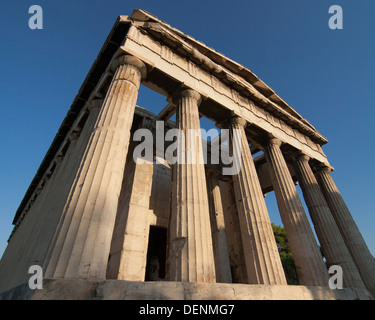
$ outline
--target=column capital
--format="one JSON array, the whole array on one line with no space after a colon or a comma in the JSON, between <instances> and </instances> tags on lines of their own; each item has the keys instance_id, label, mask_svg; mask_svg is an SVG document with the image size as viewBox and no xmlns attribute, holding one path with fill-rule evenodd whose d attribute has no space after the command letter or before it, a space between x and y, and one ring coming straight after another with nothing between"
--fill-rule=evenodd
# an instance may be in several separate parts
<instances>
[{"instance_id":1,"label":"column capital","mask_svg":"<svg viewBox=\"0 0 375 320\"><path fill-rule=\"evenodd\" d=\"M317 168L316 173L326 173L328 174L332 172L332 169L326 165L324 164L322 164Z\"/></svg>"},{"instance_id":2,"label":"column capital","mask_svg":"<svg viewBox=\"0 0 375 320\"><path fill-rule=\"evenodd\" d=\"M242 126L240 127L246 128L247 124L248 124L247 120L239 116L236 116L230 119L230 124L233 125Z\"/></svg>"},{"instance_id":3,"label":"column capital","mask_svg":"<svg viewBox=\"0 0 375 320\"><path fill-rule=\"evenodd\" d=\"M202 98L200 94L196 91L192 89L188 88L182 88L173 93L172 98L173 103L176 104L177 104L178 100L184 97L190 98L194 99L197 103L199 105L202 100Z\"/></svg>"},{"instance_id":4,"label":"column capital","mask_svg":"<svg viewBox=\"0 0 375 320\"><path fill-rule=\"evenodd\" d=\"M152 131L153 132L155 132L156 127L155 120L152 119L147 117L145 117L142 119L141 128L144 129L148 129Z\"/></svg>"},{"instance_id":5,"label":"column capital","mask_svg":"<svg viewBox=\"0 0 375 320\"><path fill-rule=\"evenodd\" d=\"M121 65L131 65L137 68L139 71L141 75L141 80L142 80L146 79L147 75L147 68L145 64L138 58L134 56L130 55L121 55L114 60L111 66L111 70L116 70L117 67Z\"/></svg>"},{"instance_id":6,"label":"column capital","mask_svg":"<svg viewBox=\"0 0 375 320\"><path fill-rule=\"evenodd\" d=\"M265 144L266 146L271 145L275 145L280 147L281 146L283 142L279 139L273 136L270 136L265 142Z\"/></svg>"},{"instance_id":7,"label":"column capital","mask_svg":"<svg viewBox=\"0 0 375 320\"><path fill-rule=\"evenodd\" d=\"M299 152L296 156L296 160L300 161L307 162L310 160L310 157L305 154L301 152Z\"/></svg>"}]
</instances>

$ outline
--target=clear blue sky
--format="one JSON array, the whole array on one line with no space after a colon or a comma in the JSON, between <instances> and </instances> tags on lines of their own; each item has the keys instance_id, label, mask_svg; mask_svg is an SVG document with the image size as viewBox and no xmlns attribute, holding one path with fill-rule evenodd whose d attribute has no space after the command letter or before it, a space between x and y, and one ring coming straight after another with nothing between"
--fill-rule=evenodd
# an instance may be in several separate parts
<instances>
[{"instance_id":1,"label":"clear blue sky","mask_svg":"<svg viewBox=\"0 0 375 320\"><path fill-rule=\"evenodd\" d=\"M0 12L0 37L1 41L0 60L0 151L0 256L12 229L11 220L86 75L118 15L131 13L134 8L145 9L175 27L249 68L320 131L330 142L322 148L336 170L332 175L352 213L373 255L375 255L374 149L375 41L375 0L348 1L304 0L222 1L168 1L158 0L146 1L48 0L18 1L3 0ZM28 8L36 3L44 9L44 30L30 30L28 26ZM342 5L344 13L344 30L330 30L328 8L334 4ZM166 103L164 97L151 95L143 88L138 104L158 112ZM281 223L271 194L266 198L272 220Z\"/></svg>"}]
</instances>

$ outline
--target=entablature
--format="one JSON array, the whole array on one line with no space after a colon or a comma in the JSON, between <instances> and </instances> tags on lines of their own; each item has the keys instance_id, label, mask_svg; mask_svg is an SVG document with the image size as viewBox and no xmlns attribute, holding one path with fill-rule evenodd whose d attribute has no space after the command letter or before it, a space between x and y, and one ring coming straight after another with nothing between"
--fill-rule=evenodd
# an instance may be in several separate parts
<instances>
[{"instance_id":1,"label":"entablature","mask_svg":"<svg viewBox=\"0 0 375 320\"><path fill-rule=\"evenodd\" d=\"M244 118L254 127L271 134L288 144L321 162L329 165L326 157L321 148L322 144L326 143L326 139L310 125L278 106L260 93L249 83L206 57L198 64L197 57L203 55L187 43L181 42L181 46L173 45L166 46L166 42L171 42L170 38L155 39L146 29L146 24L141 28L134 23L130 28L126 40L119 50L136 56L150 66L150 72L144 84L169 98L176 90L183 85L199 92L204 98L200 107L200 113L206 117L216 122L220 122L229 117L236 115ZM154 24L151 33L156 31ZM171 111L171 106L169 106L169 116Z\"/></svg>"}]
</instances>

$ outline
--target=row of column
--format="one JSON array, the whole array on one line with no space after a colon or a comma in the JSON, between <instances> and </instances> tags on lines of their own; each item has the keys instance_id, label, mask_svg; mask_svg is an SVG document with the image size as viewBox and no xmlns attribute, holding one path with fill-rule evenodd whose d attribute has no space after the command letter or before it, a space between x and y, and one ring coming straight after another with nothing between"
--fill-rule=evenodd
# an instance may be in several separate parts
<instances>
[{"instance_id":1,"label":"row of column","mask_svg":"<svg viewBox=\"0 0 375 320\"><path fill-rule=\"evenodd\" d=\"M122 179L127 155L134 112L140 83L146 76L146 66L137 57L123 56L117 60L114 76L103 103L88 131L88 140L65 205L45 263L47 277L90 278L105 278ZM194 165L188 162L190 144L186 142L184 155L187 161L173 165L172 182L172 205L169 231L168 280L199 282L216 282L215 263L204 164L198 158ZM349 287L364 287L362 278L371 292L375 294L375 266L368 249L328 172L323 170L315 176L311 170L306 156L300 155L296 161L297 173L311 217L328 264L338 264L343 268L345 285ZM232 147L241 147L240 171L233 179L248 281L249 283L277 285L287 283L275 241L269 217L245 131L246 121L235 117L230 123ZM281 216L295 261L301 285L328 286L328 274L309 222L280 148L281 142L271 137L264 147ZM187 134L188 129L200 129L199 112L200 94L190 89L182 89L173 96L176 106L177 128ZM203 150L194 150L196 157L203 157ZM221 259L227 264L229 260L224 254Z\"/></svg>"}]
</instances>

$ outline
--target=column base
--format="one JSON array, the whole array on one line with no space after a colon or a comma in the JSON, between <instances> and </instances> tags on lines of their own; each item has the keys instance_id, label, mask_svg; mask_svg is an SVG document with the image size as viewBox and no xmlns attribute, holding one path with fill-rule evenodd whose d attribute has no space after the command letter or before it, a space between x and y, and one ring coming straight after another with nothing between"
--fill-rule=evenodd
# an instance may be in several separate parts
<instances>
[{"instance_id":1,"label":"column base","mask_svg":"<svg viewBox=\"0 0 375 320\"><path fill-rule=\"evenodd\" d=\"M43 289L30 290L27 282L0 294L0 300L375 300L366 289L348 288L332 290L327 287L309 286L273 285L232 284L216 283L202 283L165 281L147 282L141 282L118 280L92 280L70 279L43 279Z\"/></svg>"}]
</instances>

